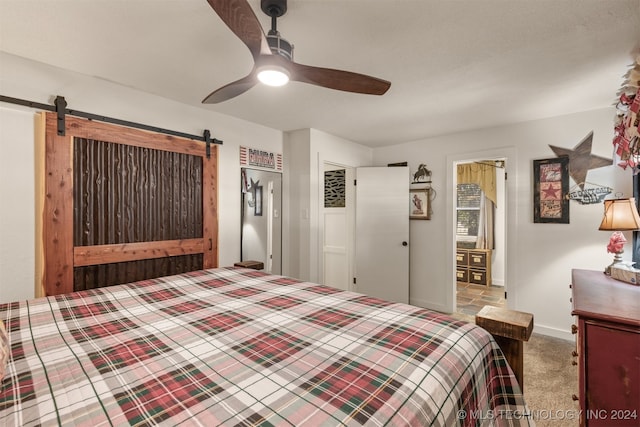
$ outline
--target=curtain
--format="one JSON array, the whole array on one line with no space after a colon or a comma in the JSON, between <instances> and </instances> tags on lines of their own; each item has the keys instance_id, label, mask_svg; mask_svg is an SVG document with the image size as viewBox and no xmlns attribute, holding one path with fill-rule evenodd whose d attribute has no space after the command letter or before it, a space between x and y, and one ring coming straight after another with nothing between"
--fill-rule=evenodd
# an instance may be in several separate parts
<instances>
[{"instance_id":1,"label":"curtain","mask_svg":"<svg viewBox=\"0 0 640 427\"><path fill-rule=\"evenodd\" d=\"M478 184L488 199L497 205L496 178L495 167L491 161L491 164L475 163L459 164L457 167L457 184L473 183Z\"/></svg>"},{"instance_id":2,"label":"curtain","mask_svg":"<svg viewBox=\"0 0 640 427\"><path fill-rule=\"evenodd\" d=\"M481 197L480 206L479 220L478 233L475 247L478 249L495 249L494 232L494 218L495 204L483 193L483 197Z\"/></svg>"},{"instance_id":3,"label":"curtain","mask_svg":"<svg viewBox=\"0 0 640 427\"><path fill-rule=\"evenodd\" d=\"M480 202L480 209L478 233L476 244L476 249L494 249L494 213L497 202L496 179L495 167L492 162L486 161L492 164L475 163L459 164L457 167L457 184L464 184L471 183L479 185L483 195Z\"/></svg>"}]
</instances>

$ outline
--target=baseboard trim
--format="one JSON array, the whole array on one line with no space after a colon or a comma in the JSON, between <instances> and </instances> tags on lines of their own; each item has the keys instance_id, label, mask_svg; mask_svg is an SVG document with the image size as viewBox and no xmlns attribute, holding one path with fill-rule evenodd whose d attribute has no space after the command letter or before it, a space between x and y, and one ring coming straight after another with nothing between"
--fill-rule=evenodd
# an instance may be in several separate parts
<instances>
[{"instance_id":1,"label":"baseboard trim","mask_svg":"<svg viewBox=\"0 0 640 427\"><path fill-rule=\"evenodd\" d=\"M409 303L411 305L432 310L437 311L442 313L451 314L451 312L445 305L441 304L436 304L424 300L416 299L410 299Z\"/></svg>"},{"instance_id":2,"label":"baseboard trim","mask_svg":"<svg viewBox=\"0 0 640 427\"><path fill-rule=\"evenodd\" d=\"M570 330L565 330L547 326L538 324L534 324L533 333L557 338L569 341L575 341L575 337ZM409 302L411 305L447 314L451 314L451 313L444 304L437 304L424 300L414 298L410 298Z\"/></svg>"},{"instance_id":3,"label":"baseboard trim","mask_svg":"<svg viewBox=\"0 0 640 427\"><path fill-rule=\"evenodd\" d=\"M568 330L564 330L546 326L542 325L535 324L533 329L533 333L549 336L562 339L569 341L575 341L575 336Z\"/></svg>"}]
</instances>

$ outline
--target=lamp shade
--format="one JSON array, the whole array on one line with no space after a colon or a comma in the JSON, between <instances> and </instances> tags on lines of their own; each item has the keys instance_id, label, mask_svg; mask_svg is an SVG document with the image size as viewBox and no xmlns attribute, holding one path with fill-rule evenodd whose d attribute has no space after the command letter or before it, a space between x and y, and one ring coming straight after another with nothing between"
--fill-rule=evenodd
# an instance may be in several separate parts
<instances>
[{"instance_id":1,"label":"lamp shade","mask_svg":"<svg viewBox=\"0 0 640 427\"><path fill-rule=\"evenodd\" d=\"M604 201L604 216L600 225L599 230L617 231L640 230L640 219L634 198L629 198L627 199L612 199Z\"/></svg>"}]
</instances>

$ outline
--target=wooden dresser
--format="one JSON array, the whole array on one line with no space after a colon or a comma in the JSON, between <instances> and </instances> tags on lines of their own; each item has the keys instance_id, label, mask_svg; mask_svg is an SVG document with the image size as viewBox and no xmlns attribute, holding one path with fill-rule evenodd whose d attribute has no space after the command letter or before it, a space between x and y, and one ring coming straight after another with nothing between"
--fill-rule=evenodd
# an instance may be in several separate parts
<instances>
[{"instance_id":1,"label":"wooden dresser","mask_svg":"<svg viewBox=\"0 0 640 427\"><path fill-rule=\"evenodd\" d=\"M456 253L456 278L458 282L479 284L480 285L492 285L491 270L491 249L471 249L457 248Z\"/></svg>"},{"instance_id":2,"label":"wooden dresser","mask_svg":"<svg viewBox=\"0 0 640 427\"><path fill-rule=\"evenodd\" d=\"M640 287L613 279L599 271L573 269L572 274L572 291L573 315L577 317L577 326L573 325L572 332L577 334L577 348L574 356L577 360L579 380L579 394L573 398L579 400L581 412L580 426L640 426Z\"/></svg>"}]
</instances>

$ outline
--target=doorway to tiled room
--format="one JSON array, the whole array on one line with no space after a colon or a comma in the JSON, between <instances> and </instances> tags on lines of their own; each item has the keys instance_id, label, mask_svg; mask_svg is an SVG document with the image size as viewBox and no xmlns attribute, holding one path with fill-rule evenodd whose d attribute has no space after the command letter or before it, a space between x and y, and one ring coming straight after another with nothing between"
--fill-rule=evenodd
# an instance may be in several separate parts
<instances>
[{"instance_id":1,"label":"doorway to tiled room","mask_svg":"<svg viewBox=\"0 0 640 427\"><path fill-rule=\"evenodd\" d=\"M506 301L504 297L504 286L489 285L489 286L470 283L457 282L457 312L464 316L469 316L473 318L485 305L489 305L499 307L506 307Z\"/></svg>"},{"instance_id":2,"label":"doorway to tiled room","mask_svg":"<svg viewBox=\"0 0 640 427\"><path fill-rule=\"evenodd\" d=\"M485 306L506 307L506 273L505 265L506 243L506 158L496 158L461 162L457 164L456 195L455 209L456 213L455 239L456 313L463 319L473 321L477 313Z\"/></svg>"}]
</instances>

